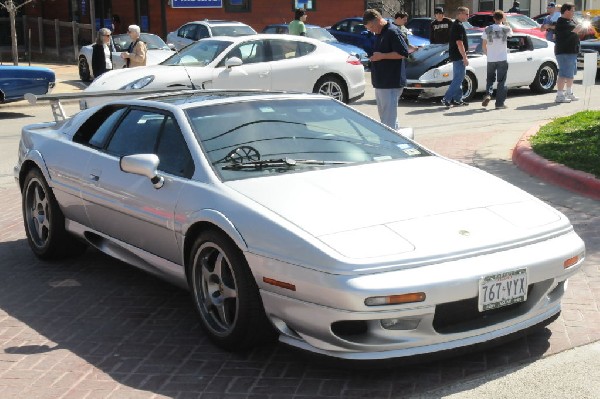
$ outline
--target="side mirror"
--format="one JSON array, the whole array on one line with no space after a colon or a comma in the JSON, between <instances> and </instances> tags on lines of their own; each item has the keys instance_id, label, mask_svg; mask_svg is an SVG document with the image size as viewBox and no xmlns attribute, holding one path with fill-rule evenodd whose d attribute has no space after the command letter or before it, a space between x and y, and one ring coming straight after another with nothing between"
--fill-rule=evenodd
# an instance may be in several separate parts
<instances>
[{"instance_id":1,"label":"side mirror","mask_svg":"<svg viewBox=\"0 0 600 399\"><path fill-rule=\"evenodd\" d=\"M236 57L234 57L227 59L225 62L225 67L227 68L231 68L233 67L242 65L242 61L240 58Z\"/></svg>"},{"instance_id":2,"label":"side mirror","mask_svg":"<svg viewBox=\"0 0 600 399\"><path fill-rule=\"evenodd\" d=\"M164 184L164 178L158 175L157 168L160 162L158 156L154 154L136 154L132 155L124 156L120 158L120 167L123 172L135 174L148 177L156 189L160 189Z\"/></svg>"}]
</instances>

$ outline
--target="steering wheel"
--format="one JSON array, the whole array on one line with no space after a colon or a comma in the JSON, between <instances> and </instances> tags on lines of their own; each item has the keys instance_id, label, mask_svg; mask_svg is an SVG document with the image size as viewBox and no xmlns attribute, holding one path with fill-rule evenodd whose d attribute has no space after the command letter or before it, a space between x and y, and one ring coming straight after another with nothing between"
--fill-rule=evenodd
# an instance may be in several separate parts
<instances>
[{"instance_id":1,"label":"steering wheel","mask_svg":"<svg viewBox=\"0 0 600 399\"><path fill-rule=\"evenodd\" d=\"M253 147L244 145L236 148L230 152L225 156L224 160L231 162L235 164L243 163L244 161L248 161L252 162L259 161L261 157L259 152Z\"/></svg>"}]
</instances>

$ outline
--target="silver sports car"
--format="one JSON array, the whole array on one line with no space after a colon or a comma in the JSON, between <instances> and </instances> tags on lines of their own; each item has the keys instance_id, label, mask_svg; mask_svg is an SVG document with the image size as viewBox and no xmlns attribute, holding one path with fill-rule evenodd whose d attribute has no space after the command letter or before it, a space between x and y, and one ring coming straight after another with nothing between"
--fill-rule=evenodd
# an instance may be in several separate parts
<instances>
[{"instance_id":1,"label":"silver sports car","mask_svg":"<svg viewBox=\"0 0 600 399\"><path fill-rule=\"evenodd\" d=\"M548 322L558 313L568 278L579 269L585 257L585 246L564 215L523 191L483 171L437 155L336 100L321 95L222 91L198 91L156 95L137 100L116 100L104 106L89 109L63 121L24 126L14 175L21 189L24 223L30 248L42 260L72 255L90 246L190 289L205 332L218 346L231 350L247 348L276 337L288 344L330 356L353 359L375 359L410 356L462 347L489 341Z\"/></svg>"}]
</instances>

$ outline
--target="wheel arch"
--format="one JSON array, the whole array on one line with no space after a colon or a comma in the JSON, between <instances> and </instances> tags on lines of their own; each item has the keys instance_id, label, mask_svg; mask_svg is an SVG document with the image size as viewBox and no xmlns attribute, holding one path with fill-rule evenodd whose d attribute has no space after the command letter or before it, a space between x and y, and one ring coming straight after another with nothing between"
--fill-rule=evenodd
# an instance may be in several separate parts
<instances>
[{"instance_id":1,"label":"wheel arch","mask_svg":"<svg viewBox=\"0 0 600 399\"><path fill-rule=\"evenodd\" d=\"M36 168L41 171L50 189L52 189L52 185L49 172L42 156L38 151L33 151L28 154L28 158L22 163L19 172L18 179L19 179L18 183L21 191L23 190L24 181L26 176L31 170Z\"/></svg>"},{"instance_id":2,"label":"wheel arch","mask_svg":"<svg viewBox=\"0 0 600 399\"><path fill-rule=\"evenodd\" d=\"M313 87L313 94L317 88L317 87L321 81L329 77L333 77L334 78L339 79L342 84L342 88L344 91L345 99L346 97L349 101L349 92L348 85L346 80L343 76L338 73L334 72L327 72L320 76L315 83Z\"/></svg>"},{"instance_id":3,"label":"wheel arch","mask_svg":"<svg viewBox=\"0 0 600 399\"><path fill-rule=\"evenodd\" d=\"M229 238L242 252L247 251L247 246L246 242L230 220L225 217L222 213L212 210L206 210L202 212L202 218L197 218L197 221L191 224L185 231L183 246L183 259L185 267L186 276L189 276L189 258L196 239L199 235L206 231L211 230L219 231Z\"/></svg>"}]
</instances>

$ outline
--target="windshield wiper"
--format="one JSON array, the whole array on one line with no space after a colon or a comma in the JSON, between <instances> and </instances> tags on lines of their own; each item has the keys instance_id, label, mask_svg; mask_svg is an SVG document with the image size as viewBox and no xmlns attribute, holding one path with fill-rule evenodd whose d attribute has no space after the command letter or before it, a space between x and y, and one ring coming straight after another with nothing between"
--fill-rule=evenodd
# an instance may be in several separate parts
<instances>
[{"instance_id":1,"label":"windshield wiper","mask_svg":"<svg viewBox=\"0 0 600 399\"><path fill-rule=\"evenodd\" d=\"M353 162L341 161L308 160L304 159L281 158L279 159L271 159L228 164L222 167L223 170L259 169L265 167L293 167L299 164L306 165L330 165L349 164Z\"/></svg>"}]
</instances>

